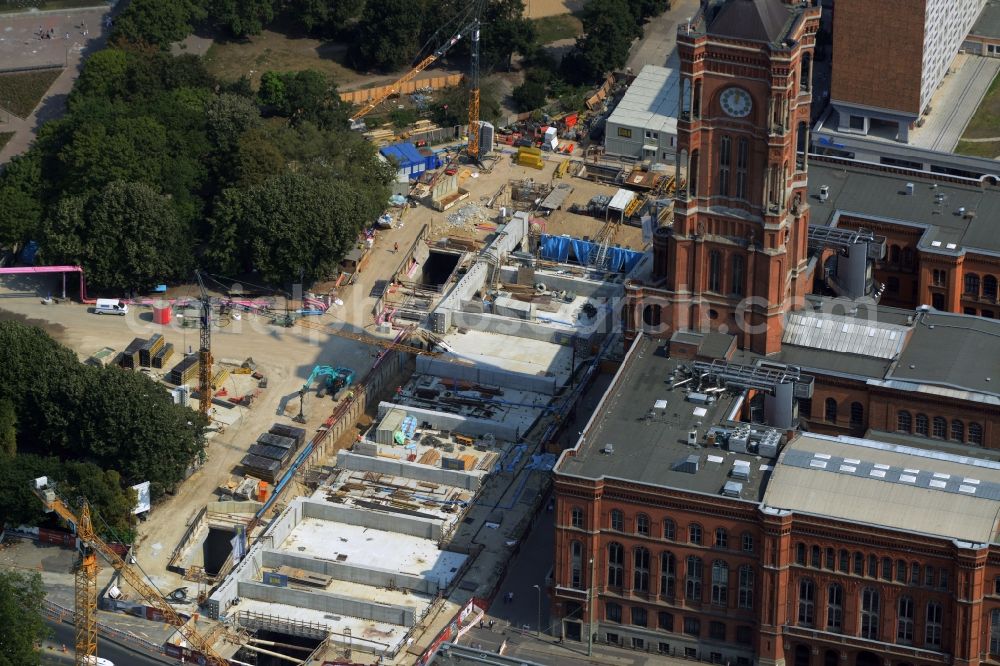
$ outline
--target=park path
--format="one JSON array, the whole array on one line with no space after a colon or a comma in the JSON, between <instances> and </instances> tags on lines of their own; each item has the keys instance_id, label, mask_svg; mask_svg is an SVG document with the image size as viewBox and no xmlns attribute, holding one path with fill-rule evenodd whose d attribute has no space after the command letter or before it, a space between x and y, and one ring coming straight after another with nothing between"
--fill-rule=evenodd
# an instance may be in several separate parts
<instances>
[{"instance_id":1,"label":"park path","mask_svg":"<svg viewBox=\"0 0 1000 666\"><path fill-rule=\"evenodd\" d=\"M13 115L5 109L0 109L0 132L15 133L0 151L0 170L14 157L27 151L33 142L39 129L44 123L59 117L65 112L67 98L81 71L86 57L105 46L108 30L104 25L103 16L111 11L110 7L74 11L64 10L57 13L74 21L84 19L89 27L88 34L85 38L79 30L71 33L69 39L57 35L53 40L65 43L65 67L30 115L23 119ZM3 20L21 20L35 22L43 12L35 12L16 16L4 15Z\"/></svg>"}]
</instances>

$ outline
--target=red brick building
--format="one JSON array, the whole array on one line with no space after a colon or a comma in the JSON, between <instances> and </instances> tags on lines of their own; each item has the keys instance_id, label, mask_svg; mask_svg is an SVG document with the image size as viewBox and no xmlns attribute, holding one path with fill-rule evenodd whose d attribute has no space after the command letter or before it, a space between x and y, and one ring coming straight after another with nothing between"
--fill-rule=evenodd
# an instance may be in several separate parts
<instances>
[{"instance_id":1,"label":"red brick building","mask_svg":"<svg viewBox=\"0 0 1000 666\"><path fill-rule=\"evenodd\" d=\"M778 453L735 445L742 417L753 411L753 391L709 393L681 350L640 335L576 446L564 453L555 467L556 521L553 609L567 639L594 639L643 651L668 653L721 663L814 666L887 666L1000 662L1000 464L995 453L980 449L976 458L942 452L913 438L901 443L788 432ZM752 435L763 442L769 429L759 424Z\"/></svg>"},{"instance_id":2,"label":"red brick building","mask_svg":"<svg viewBox=\"0 0 1000 666\"><path fill-rule=\"evenodd\" d=\"M631 284L631 298L649 296L663 301L647 319L652 325L666 324L671 330L698 329L705 323L715 329L742 332L741 346L764 354L776 350L780 343L781 317L812 287L807 254L809 207L806 197L806 163L795 150L807 146L810 103L811 58L819 22L819 8L780 0L705 3L701 13L677 32L681 82L677 158L678 180L684 184L675 196L673 227L658 230L651 287Z\"/></svg>"}]
</instances>

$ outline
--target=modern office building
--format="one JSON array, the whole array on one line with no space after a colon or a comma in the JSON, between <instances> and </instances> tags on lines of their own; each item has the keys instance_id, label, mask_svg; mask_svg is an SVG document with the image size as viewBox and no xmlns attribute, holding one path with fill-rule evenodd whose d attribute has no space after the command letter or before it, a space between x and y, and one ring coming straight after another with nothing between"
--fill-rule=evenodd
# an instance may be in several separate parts
<instances>
[{"instance_id":1,"label":"modern office building","mask_svg":"<svg viewBox=\"0 0 1000 666\"><path fill-rule=\"evenodd\" d=\"M875 131L892 134L898 141L907 142L909 130L927 110L927 106L977 19L987 0L894 0L887 2L873 2L869 0L836 0L833 11L833 56L830 101L838 116L839 130L866 134Z\"/></svg>"}]
</instances>

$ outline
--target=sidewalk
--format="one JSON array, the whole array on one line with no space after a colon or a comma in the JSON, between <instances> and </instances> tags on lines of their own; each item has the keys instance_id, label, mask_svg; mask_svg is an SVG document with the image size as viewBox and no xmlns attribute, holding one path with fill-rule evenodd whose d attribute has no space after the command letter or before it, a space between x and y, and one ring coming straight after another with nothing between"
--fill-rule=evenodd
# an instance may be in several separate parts
<instances>
[{"instance_id":1,"label":"sidewalk","mask_svg":"<svg viewBox=\"0 0 1000 666\"><path fill-rule=\"evenodd\" d=\"M42 15L20 14L14 16L0 15L0 26L9 31L0 44L0 58L6 67L14 68L27 65L46 64L65 67L31 114L25 120L9 114L5 109L0 109L0 132L14 132L15 134L0 151L0 169L13 157L26 152L34 140L40 127L46 122L64 114L67 99L88 55L105 47L108 29L104 27L104 16L112 10L109 8L74 11L47 12ZM58 31L53 39L32 41L34 29L50 25ZM44 57L46 61L36 60L32 56ZM87 25L86 36L80 26ZM45 49L47 54L38 54Z\"/></svg>"}]
</instances>

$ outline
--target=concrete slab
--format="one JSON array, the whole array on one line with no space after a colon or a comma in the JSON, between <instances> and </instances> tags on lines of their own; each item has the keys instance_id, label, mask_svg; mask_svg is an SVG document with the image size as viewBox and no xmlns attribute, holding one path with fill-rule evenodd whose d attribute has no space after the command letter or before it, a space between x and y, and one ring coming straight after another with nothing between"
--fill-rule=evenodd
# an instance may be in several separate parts
<instances>
[{"instance_id":1,"label":"concrete slab","mask_svg":"<svg viewBox=\"0 0 1000 666\"><path fill-rule=\"evenodd\" d=\"M501 368L509 372L530 375L555 376L559 385L569 379L574 354L570 347L552 343L483 331L470 330L463 333L454 333L445 337L445 342L453 351L448 355L472 361L479 364Z\"/></svg>"},{"instance_id":2,"label":"concrete slab","mask_svg":"<svg viewBox=\"0 0 1000 666\"><path fill-rule=\"evenodd\" d=\"M369 566L381 569L393 569L402 573L438 580L442 586L448 585L468 557L463 554L439 550L434 542L420 538L340 523L334 523L312 518L305 518L297 524L290 534L276 549L289 552L311 554L338 561L342 556L346 562L364 562Z\"/></svg>"}]
</instances>

